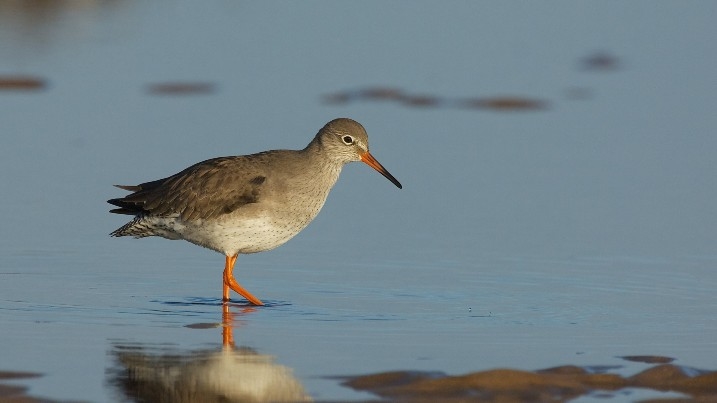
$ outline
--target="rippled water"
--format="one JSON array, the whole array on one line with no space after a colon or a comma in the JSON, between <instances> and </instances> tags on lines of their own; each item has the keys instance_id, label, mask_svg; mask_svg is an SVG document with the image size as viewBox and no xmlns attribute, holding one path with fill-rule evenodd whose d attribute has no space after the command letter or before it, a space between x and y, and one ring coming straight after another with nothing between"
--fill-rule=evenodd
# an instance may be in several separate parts
<instances>
[{"instance_id":1,"label":"rippled water","mask_svg":"<svg viewBox=\"0 0 717 403\"><path fill-rule=\"evenodd\" d=\"M649 365L620 358L637 355L672 357L683 368L716 370L717 203L714 68L712 3L563 4L561 8L509 4L403 4L285 3L239 4L63 2L42 9L0 1L0 86L0 111L5 139L0 149L0 220L0 371L41 374L0 383L28 386L27 395L59 400L108 401L139 400L140 390L160 394L166 385L247 380L247 385L286 383L295 395L319 400L368 399L376 396L341 385L341 377L397 370L440 372L453 375L504 368L530 371L564 365L603 369L629 378ZM320 216L301 235L272 252L238 257L236 278L268 306L253 309L237 299L225 312L220 304L222 256L179 241L112 239L106 234L123 224L123 218L108 214L105 200L122 194L110 185L162 178L204 158L279 148L302 148L327 120L349 115L366 125L373 153L405 186L400 191L365 166L347 166ZM578 401L628 401L666 394L630 388L603 396L585 395ZM22 89L23 76L41 84Z\"/></svg>"}]
</instances>

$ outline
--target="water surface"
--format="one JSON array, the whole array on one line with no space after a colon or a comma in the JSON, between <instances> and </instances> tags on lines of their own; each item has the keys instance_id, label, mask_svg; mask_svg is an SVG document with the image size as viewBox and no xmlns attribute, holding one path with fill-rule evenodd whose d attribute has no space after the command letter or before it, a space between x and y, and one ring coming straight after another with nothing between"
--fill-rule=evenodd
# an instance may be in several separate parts
<instances>
[{"instance_id":1,"label":"water surface","mask_svg":"<svg viewBox=\"0 0 717 403\"><path fill-rule=\"evenodd\" d=\"M263 365L315 400L368 399L377 395L343 386L341 377L400 371L457 375L501 369L532 371L567 365L583 368L606 367L616 376L631 377L654 365L622 359L626 356L674 357L670 365L707 371L716 369L717 203L715 94L714 3L564 3L549 5L514 3L317 3L67 2L42 7L0 2L0 77L9 84L0 88L4 140L0 152L0 220L0 371L41 375L2 381L27 388L29 396L72 401L129 401L126 363L140 362L193 369L216 358ZM347 166L317 220L291 242L271 252L238 258L238 280L268 305L254 310L237 301L224 313L219 302L223 256L188 244L157 239L111 239L107 234L124 223L123 217L108 214L105 200L123 194L111 184L138 183L170 175L201 159L279 148L303 148L324 123L342 115L362 122L371 136L371 151L405 186L400 191L364 165ZM629 388L602 396L581 396L579 401L632 401L666 394ZM22 89L22 77L39 84Z\"/></svg>"}]
</instances>

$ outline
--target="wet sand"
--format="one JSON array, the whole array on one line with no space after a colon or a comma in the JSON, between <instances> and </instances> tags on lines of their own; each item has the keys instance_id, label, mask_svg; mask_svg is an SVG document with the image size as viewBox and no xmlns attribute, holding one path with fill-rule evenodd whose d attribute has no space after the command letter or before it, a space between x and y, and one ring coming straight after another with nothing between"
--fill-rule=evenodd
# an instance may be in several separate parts
<instances>
[{"instance_id":1,"label":"wet sand","mask_svg":"<svg viewBox=\"0 0 717 403\"><path fill-rule=\"evenodd\" d=\"M660 364L628 377L612 373L569 365L545 369L532 372L512 369L495 369L456 376L449 376L442 373L401 371L358 376L347 379L343 384L356 390L367 391L390 401L432 402L436 401L451 402L548 402L565 401L595 393L604 398L614 397L618 391L628 388L641 388L661 392L676 392L684 394L690 398L659 399L660 402L695 401L700 402L717 401L717 372L700 370L669 364Z\"/></svg>"},{"instance_id":2,"label":"wet sand","mask_svg":"<svg viewBox=\"0 0 717 403\"><path fill-rule=\"evenodd\" d=\"M0 402L5 403L29 403L52 402L51 400L35 398L28 395L28 387L17 385L18 381L29 378L33 378L41 376L41 374L24 372L0 371Z\"/></svg>"}]
</instances>

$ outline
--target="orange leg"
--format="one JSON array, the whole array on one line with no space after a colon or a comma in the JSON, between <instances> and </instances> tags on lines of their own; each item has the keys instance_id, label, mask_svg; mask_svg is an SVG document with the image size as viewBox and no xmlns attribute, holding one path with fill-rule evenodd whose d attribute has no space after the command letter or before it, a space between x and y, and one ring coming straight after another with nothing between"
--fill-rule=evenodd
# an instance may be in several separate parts
<instances>
[{"instance_id":1,"label":"orange leg","mask_svg":"<svg viewBox=\"0 0 717 403\"><path fill-rule=\"evenodd\" d=\"M228 347L234 347L233 330L233 314L229 311L229 307L227 304L223 304L222 326L223 326L222 332L223 340L223 346Z\"/></svg>"},{"instance_id":2,"label":"orange leg","mask_svg":"<svg viewBox=\"0 0 717 403\"><path fill-rule=\"evenodd\" d=\"M233 268L238 255L226 256L225 265L225 269L223 275L223 301L227 303L230 299L230 289L233 290L245 298L254 305L263 306L263 302L254 296L240 285L235 279L233 275Z\"/></svg>"},{"instance_id":3,"label":"orange leg","mask_svg":"<svg viewBox=\"0 0 717 403\"><path fill-rule=\"evenodd\" d=\"M239 327L240 323L234 320L235 313L230 310L230 304L222 304L222 338L224 347L234 348L235 344L233 336L233 327ZM242 307L236 316L244 316L256 311L258 309L252 306L248 306L246 307Z\"/></svg>"}]
</instances>

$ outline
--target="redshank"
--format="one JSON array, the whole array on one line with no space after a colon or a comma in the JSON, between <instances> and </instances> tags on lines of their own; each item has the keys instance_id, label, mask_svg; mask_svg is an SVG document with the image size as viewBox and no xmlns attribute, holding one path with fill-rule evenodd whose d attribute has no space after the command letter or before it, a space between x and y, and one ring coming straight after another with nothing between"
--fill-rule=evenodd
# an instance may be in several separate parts
<instances>
[{"instance_id":1,"label":"redshank","mask_svg":"<svg viewBox=\"0 0 717 403\"><path fill-rule=\"evenodd\" d=\"M267 251L282 245L306 227L318 214L345 164L355 161L362 161L380 173L398 187L403 187L369 152L368 136L362 124L347 118L340 118L328 122L303 150L273 150L250 155L213 158L193 165L169 177L132 186L115 185L122 189L133 192L125 197L108 200L110 204L117 206L111 213L134 215L134 219L110 234L115 237L130 236L137 238L156 236L174 240L182 239L224 254L226 258L223 276L223 302L229 301L230 288L255 305L264 305L234 279L233 268L238 255Z\"/></svg>"}]
</instances>

